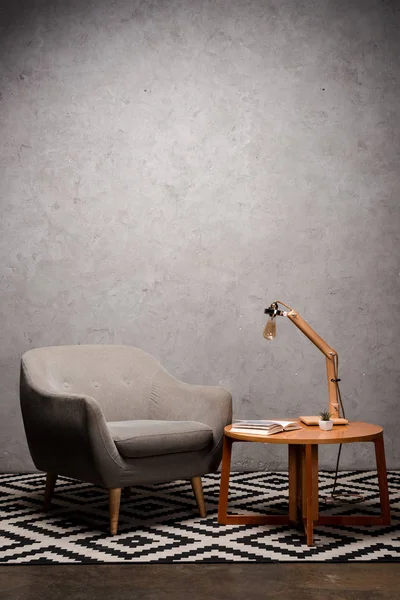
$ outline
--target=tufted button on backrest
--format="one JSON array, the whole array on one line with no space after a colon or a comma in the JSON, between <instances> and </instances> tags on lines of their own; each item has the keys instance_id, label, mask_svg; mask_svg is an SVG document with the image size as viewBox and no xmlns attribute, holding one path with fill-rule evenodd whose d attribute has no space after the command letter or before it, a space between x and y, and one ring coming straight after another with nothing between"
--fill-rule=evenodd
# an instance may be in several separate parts
<instances>
[{"instance_id":1,"label":"tufted button on backrest","mask_svg":"<svg viewBox=\"0 0 400 600\"><path fill-rule=\"evenodd\" d=\"M22 360L33 384L40 388L63 394L78 394L89 395L98 401L108 421L114 421L130 419L149 419L149 404L152 381L157 372L166 370L151 356L138 348L127 346L99 345L79 345L38 348L25 353Z\"/></svg>"}]
</instances>

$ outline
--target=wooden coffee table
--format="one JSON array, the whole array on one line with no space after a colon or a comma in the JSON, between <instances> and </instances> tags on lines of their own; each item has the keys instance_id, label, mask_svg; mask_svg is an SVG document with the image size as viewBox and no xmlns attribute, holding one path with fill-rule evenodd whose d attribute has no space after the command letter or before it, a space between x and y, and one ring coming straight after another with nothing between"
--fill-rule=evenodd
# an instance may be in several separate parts
<instances>
[{"instance_id":1,"label":"wooden coffee table","mask_svg":"<svg viewBox=\"0 0 400 600\"><path fill-rule=\"evenodd\" d=\"M233 432L230 425L224 428L224 435L220 493L218 512L218 524L285 524L303 522L308 546L313 545L313 530L315 525L390 525L391 521L383 433L382 427L361 422L352 422L347 425L336 426L330 431L323 431L317 426L307 426L301 423L301 429L267 436ZM320 516L318 509L318 445L325 444L355 443L353 442L373 442L375 447L381 511L380 515L350 515L342 516L336 515ZM287 444L289 455L289 515L259 515L227 514L232 445L235 442L252 442L268 444Z\"/></svg>"}]
</instances>

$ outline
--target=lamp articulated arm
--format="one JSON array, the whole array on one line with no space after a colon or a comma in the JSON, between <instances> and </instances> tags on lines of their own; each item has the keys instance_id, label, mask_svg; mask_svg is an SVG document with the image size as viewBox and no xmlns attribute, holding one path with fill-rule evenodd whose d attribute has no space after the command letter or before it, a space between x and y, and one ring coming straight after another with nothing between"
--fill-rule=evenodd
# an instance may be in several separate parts
<instances>
[{"instance_id":1,"label":"lamp articulated arm","mask_svg":"<svg viewBox=\"0 0 400 600\"><path fill-rule=\"evenodd\" d=\"M277 316L286 316L326 357L326 364L328 384L329 404L329 410L333 420L341 424L348 422L340 416L340 399L338 385L338 353L326 343L299 314L297 311L280 301L276 301L267 309L265 309L265 313L270 315L272 319ZM282 311L278 309L279 303L289 309L288 311ZM304 422L311 424L311 421L306 421L305 419L313 419L312 425L316 419L313 417L304 417Z\"/></svg>"}]
</instances>

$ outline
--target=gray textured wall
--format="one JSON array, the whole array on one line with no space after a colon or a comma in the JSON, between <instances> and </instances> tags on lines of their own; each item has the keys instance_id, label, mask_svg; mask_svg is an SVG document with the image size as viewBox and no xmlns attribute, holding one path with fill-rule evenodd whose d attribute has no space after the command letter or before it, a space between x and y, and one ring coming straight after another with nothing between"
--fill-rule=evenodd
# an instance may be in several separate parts
<instances>
[{"instance_id":1,"label":"gray textured wall","mask_svg":"<svg viewBox=\"0 0 400 600\"><path fill-rule=\"evenodd\" d=\"M19 471L32 469L24 437L18 402L19 358L31 347L70 343L123 343L137 345L157 356L172 373L189 382L220 383L233 391L236 417L259 417L311 414L327 406L324 358L290 322L282 321L277 339L272 345L263 339L264 307L277 297L294 306L340 354L342 389L349 418L385 425L388 466L400 469L398 434L399 236L399 3L374 0L263 0L35 1L1 2L1 110L0 371L1 417L0 470ZM286 465L285 449L250 445L235 448L236 468L280 468ZM367 444L344 448L342 467L370 468L374 455ZM327 449L320 453L322 464L332 466L336 452Z\"/></svg>"}]
</instances>

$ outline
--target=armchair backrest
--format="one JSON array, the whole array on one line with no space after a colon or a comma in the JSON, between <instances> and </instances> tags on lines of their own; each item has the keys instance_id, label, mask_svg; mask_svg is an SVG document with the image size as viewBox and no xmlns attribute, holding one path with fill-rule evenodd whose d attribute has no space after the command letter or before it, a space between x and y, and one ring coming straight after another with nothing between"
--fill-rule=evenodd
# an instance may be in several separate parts
<instances>
[{"instance_id":1,"label":"armchair backrest","mask_svg":"<svg viewBox=\"0 0 400 600\"><path fill-rule=\"evenodd\" d=\"M28 351L22 356L22 377L28 379L27 383L48 393L83 394L90 396L98 402L107 421L112 421L150 418L149 413L150 409L149 402L151 387L154 376L165 369L150 355L136 347L115 345L73 345L38 348Z\"/></svg>"}]
</instances>

